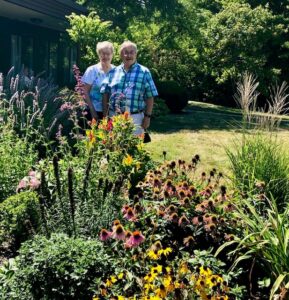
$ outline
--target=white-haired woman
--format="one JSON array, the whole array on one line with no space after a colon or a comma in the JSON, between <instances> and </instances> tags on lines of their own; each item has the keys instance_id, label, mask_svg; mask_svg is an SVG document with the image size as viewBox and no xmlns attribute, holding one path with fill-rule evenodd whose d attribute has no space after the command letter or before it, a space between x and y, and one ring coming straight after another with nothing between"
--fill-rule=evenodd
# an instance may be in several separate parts
<instances>
[{"instance_id":1,"label":"white-haired woman","mask_svg":"<svg viewBox=\"0 0 289 300\"><path fill-rule=\"evenodd\" d=\"M102 97L100 93L100 88L103 81L106 77L109 71L114 67L111 63L113 57L114 49L113 44L107 41L97 43L96 49L99 59L98 63L87 68L81 80L84 84L85 99L88 106L91 117L97 120L103 118Z\"/></svg>"}]
</instances>

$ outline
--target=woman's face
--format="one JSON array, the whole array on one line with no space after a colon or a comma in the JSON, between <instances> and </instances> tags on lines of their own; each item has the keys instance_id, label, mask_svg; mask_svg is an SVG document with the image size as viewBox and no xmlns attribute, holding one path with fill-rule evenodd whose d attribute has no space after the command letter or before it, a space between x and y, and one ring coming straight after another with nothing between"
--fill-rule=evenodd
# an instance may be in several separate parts
<instances>
[{"instance_id":1,"label":"woman's face","mask_svg":"<svg viewBox=\"0 0 289 300\"><path fill-rule=\"evenodd\" d=\"M100 62L105 63L111 63L113 57L113 53L112 53L111 49L107 48L104 48L99 51L99 56Z\"/></svg>"}]
</instances>

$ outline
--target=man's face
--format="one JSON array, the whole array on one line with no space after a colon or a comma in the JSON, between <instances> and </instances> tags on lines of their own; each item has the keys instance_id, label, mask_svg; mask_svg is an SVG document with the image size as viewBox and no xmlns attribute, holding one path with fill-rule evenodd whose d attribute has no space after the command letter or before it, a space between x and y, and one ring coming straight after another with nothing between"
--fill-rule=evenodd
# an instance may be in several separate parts
<instances>
[{"instance_id":1,"label":"man's face","mask_svg":"<svg viewBox=\"0 0 289 300\"><path fill-rule=\"evenodd\" d=\"M122 50L121 55L122 60L126 67L129 67L135 63L136 61L137 54L133 46L128 46Z\"/></svg>"}]
</instances>

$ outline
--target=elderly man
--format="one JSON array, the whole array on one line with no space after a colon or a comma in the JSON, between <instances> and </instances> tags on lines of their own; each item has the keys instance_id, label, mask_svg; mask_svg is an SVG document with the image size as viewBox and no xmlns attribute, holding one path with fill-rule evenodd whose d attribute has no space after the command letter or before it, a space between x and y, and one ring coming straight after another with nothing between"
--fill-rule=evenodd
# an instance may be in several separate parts
<instances>
[{"instance_id":1,"label":"elderly man","mask_svg":"<svg viewBox=\"0 0 289 300\"><path fill-rule=\"evenodd\" d=\"M157 91L150 72L147 68L141 65L136 62L137 54L137 45L129 41L125 41L120 48L120 53L123 63L109 72L108 77L104 80L100 91L103 95L103 112L104 116L113 115L121 112L128 111L132 118L136 127L135 134L138 135L144 133L144 130L148 128L150 124L150 120L153 108L154 101L154 97L158 95Z\"/></svg>"}]
</instances>

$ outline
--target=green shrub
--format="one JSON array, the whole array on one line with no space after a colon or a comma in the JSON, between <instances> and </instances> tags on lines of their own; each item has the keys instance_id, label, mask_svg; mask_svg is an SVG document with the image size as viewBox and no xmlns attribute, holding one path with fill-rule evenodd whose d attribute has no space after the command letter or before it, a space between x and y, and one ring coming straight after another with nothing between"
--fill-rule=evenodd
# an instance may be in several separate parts
<instances>
[{"instance_id":1,"label":"green shrub","mask_svg":"<svg viewBox=\"0 0 289 300\"><path fill-rule=\"evenodd\" d=\"M17 246L23 241L27 240L33 233L38 227L40 223L40 218L39 201L36 193L32 192L22 192L24 193L17 194L8 198L0 204L0 243L12 239Z\"/></svg>"},{"instance_id":2,"label":"green shrub","mask_svg":"<svg viewBox=\"0 0 289 300\"><path fill-rule=\"evenodd\" d=\"M23 244L20 250L19 255L15 260L13 275L5 273L5 264L0 271L0 284L3 288L0 291L0 299L15 299L19 300L23 299L87 299L91 300L94 294L92 288L96 279L101 276L103 270L108 270L111 262L103 252L101 243L94 240L74 239L62 234L57 235L55 234L49 239L38 235L34 240Z\"/></svg>"},{"instance_id":3,"label":"green shrub","mask_svg":"<svg viewBox=\"0 0 289 300\"><path fill-rule=\"evenodd\" d=\"M186 90L186 89L181 86L175 81L162 81L164 82L159 82L157 85L159 96L164 99L170 111L174 113L182 111L186 106L188 102L188 96Z\"/></svg>"},{"instance_id":4,"label":"green shrub","mask_svg":"<svg viewBox=\"0 0 289 300\"><path fill-rule=\"evenodd\" d=\"M154 102L153 114L153 118L154 117L164 116L168 114L169 110L165 102L165 100L158 97L157 97Z\"/></svg>"},{"instance_id":5,"label":"green shrub","mask_svg":"<svg viewBox=\"0 0 289 300\"><path fill-rule=\"evenodd\" d=\"M0 125L0 190L0 202L15 193L18 184L21 179L28 174L29 171L35 162L37 157L37 153L32 149L33 144L28 143L26 139L22 139L18 137L15 133L9 126Z\"/></svg>"},{"instance_id":6,"label":"green shrub","mask_svg":"<svg viewBox=\"0 0 289 300\"><path fill-rule=\"evenodd\" d=\"M244 192L253 191L257 189L264 189L264 193L269 197L274 197L278 207L281 208L289 201L289 161L288 152L286 152L275 137L257 133L251 136L249 135L243 135L241 143L236 142L234 147L226 150L230 161L231 168L233 175L232 179L235 186Z\"/></svg>"}]
</instances>

